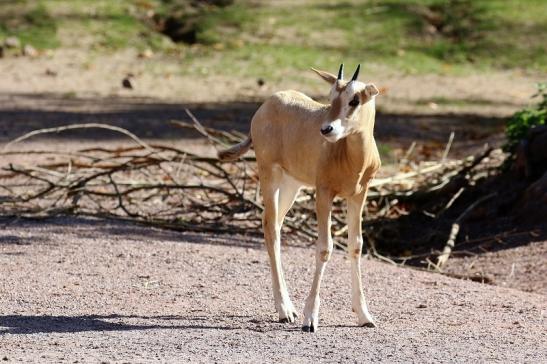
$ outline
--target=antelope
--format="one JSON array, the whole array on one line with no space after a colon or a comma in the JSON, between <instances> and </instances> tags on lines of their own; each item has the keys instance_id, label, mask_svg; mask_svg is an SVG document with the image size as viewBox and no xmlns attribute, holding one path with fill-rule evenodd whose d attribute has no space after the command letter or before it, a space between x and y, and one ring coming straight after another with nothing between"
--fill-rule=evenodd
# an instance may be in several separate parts
<instances>
[{"instance_id":1,"label":"antelope","mask_svg":"<svg viewBox=\"0 0 547 364\"><path fill-rule=\"evenodd\" d=\"M252 117L249 138L226 150L218 151L219 160L236 160L254 145L263 204L263 232L270 261L274 299L280 322L293 323L298 316L289 296L281 264L280 233L283 222L299 191L303 186L316 187L316 212L318 228L315 257L315 271L312 286L304 306L302 331L315 332L319 326L320 286L325 267L331 256L333 245L331 234L331 210L335 196L347 199L348 251L351 261L352 308L358 317L358 326L376 327L368 310L362 287L360 262L363 242L362 233L362 214L369 183L374 177L381 163L373 133L375 118L375 97L380 93L375 85L358 81L360 64L349 81L343 80L343 63L336 75L312 68L314 72L331 86L328 104L319 103L302 93L292 90L277 92L263 103Z\"/></svg>"}]
</instances>

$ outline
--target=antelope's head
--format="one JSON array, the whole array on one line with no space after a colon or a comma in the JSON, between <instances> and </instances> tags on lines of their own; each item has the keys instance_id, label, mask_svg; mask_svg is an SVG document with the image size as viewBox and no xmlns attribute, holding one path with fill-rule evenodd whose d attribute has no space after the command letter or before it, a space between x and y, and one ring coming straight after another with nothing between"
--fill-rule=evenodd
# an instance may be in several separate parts
<instances>
[{"instance_id":1,"label":"antelope's head","mask_svg":"<svg viewBox=\"0 0 547 364\"><path fill-rule=\"evenodd\" d=\"M363 108L369 103L374 102L374 98L380 93L374 84L367 84L357 80L361 66L359 64L350 81L344 81L343 76L343 64L341 64L337 76L328 72L312 69L315 72L323 79L331 85L331 88L329 97L331 106L326 120L322 125L320 131L326 140L333 143L353 133L360 132L363 128L363 119L361 116ZM374 104L372 104L372 110L374 110Z\"/></svg>"}]
</instances>

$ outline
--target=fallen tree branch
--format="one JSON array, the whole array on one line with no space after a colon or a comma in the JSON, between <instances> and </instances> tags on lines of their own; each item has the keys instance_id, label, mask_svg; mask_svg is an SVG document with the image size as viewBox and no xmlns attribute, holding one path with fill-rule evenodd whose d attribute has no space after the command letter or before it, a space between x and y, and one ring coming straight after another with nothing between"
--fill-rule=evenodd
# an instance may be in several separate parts
<instances>
[{"instance_id":1,"label":"fallen tree branch","mask_svg":"<svg viewBox=\"0 0 547 364\"><path fill-rule=\"evenodd\" d=\"M466 208L463 213L461 213L452 225L449 237L441 254L438 256L437 261L435 266L440 270L446 264L453 249L460 229L460 225L470 212L482 203L496 196L498 193L492 193L482 197Z\"/></svg>"},{"instance_id":2,"label":"fallen tree branch","mask_svg":"<svg viewBox=\"0 0 547 364\"><path fill-rule=\"evenodd\" d=\"M3 152L5 152L13 145L22 141L41 134L57 133L70 130L83 129L96 128L109 130L124 134L134 141L142 147L149 150L151 149L148 144L144 142L134 134L123 128L106 124L96 123L88 123L84 124L80 124L68 125L58 127L35 130L26 134L25 134L6 144L3 149Z\"/></svg>"},{"instance_id":3,"label":"fallen tree branch","mask_svg":"<svg viewBox=\"0 0 547 364\"><path fill-rule=\"evenodd\" d=\"M170 229L225 233L245 233L261 235L262 207L258 197L258 178L254 157L247 157L236 162L225 162L171 146L147 143L125 129L104 124L91 123L37 130L26 134L7 144L1 155L32 155L32 162L25 165L9 165L2 168L6 172L0 175L0 216L15 216L40 217L64 214L116 218ZM463 160L449 160L406 164L403 172L372 181L366 211L368 223L382 219L394 219L409 213L407 202L430 196L432 191L439 191L463 173L470 174L488 153L481 156ZM107 148L100 146L71 151L14 150L16 143L40 134L60 132L93 127L101 128L123 133L137 145ZM316 241L315 203L312 190L304 189L285 221L282 232L305 242ZM177 126L194 128L216 145L237 142L245 135L235 132L228 132L206 127L188 110L191 122L173 121ZM345 220L337 217L343 209L342 200L335 199L332 229L335 237L342 238L348 233ZM446 211L458 196L451 192L452 201L443 200ZM371 254L382 260L371 239L369 248L374 250ZM414 143L405 156L410 157ZM345 244L337 243L342 249Z\"/></svg>"}]
</instances>

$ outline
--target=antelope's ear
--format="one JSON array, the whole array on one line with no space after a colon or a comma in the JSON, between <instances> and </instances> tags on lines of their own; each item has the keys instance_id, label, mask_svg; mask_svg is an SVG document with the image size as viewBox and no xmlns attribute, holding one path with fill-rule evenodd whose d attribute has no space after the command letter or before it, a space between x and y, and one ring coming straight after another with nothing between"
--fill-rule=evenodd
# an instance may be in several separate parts
<instances>
[{"instance_id":1,"label":"antelope's ear","mask_svg":"<svg viewBox=\"0 0 547 364\"><path fill-rule=\"evenodd\" d=\"M310 69L315 72L318 75L324 80L330 84L332 85L333 84L337 81L337 76L328 72L319 70L312 68Z\"/></svg>"},{"instance_id":2,"label":"antelope's ear","mask_svg":"<svg viewBox=\"0 0 547 364\"><path fill-rule=\"evenodd\" d=\"M371 83L369 85L368 83L363 91L363 95L367 101L374 97L378 95L379 95L379 91L375 85Z\"/></svg>"}]
</instances>

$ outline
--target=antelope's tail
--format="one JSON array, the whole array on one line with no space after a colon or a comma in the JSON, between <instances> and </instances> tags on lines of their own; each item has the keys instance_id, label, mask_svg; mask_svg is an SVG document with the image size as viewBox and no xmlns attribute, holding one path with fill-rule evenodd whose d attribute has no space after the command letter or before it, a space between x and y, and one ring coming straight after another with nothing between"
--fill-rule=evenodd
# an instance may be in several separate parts
<instances>
[{"instance_id":1,"label":"antelope's tail","mask_svg":"<svg viewBox=\"0 0 547 364\"><path fill-rule=\"evenodd\" d=\"M232 161L236 160L250 149L252 145L252 140L250 134L245 140L235 145L228 149L222 150L218 152L218 158L223 161Z\"/></svg>"}]
</instances>

